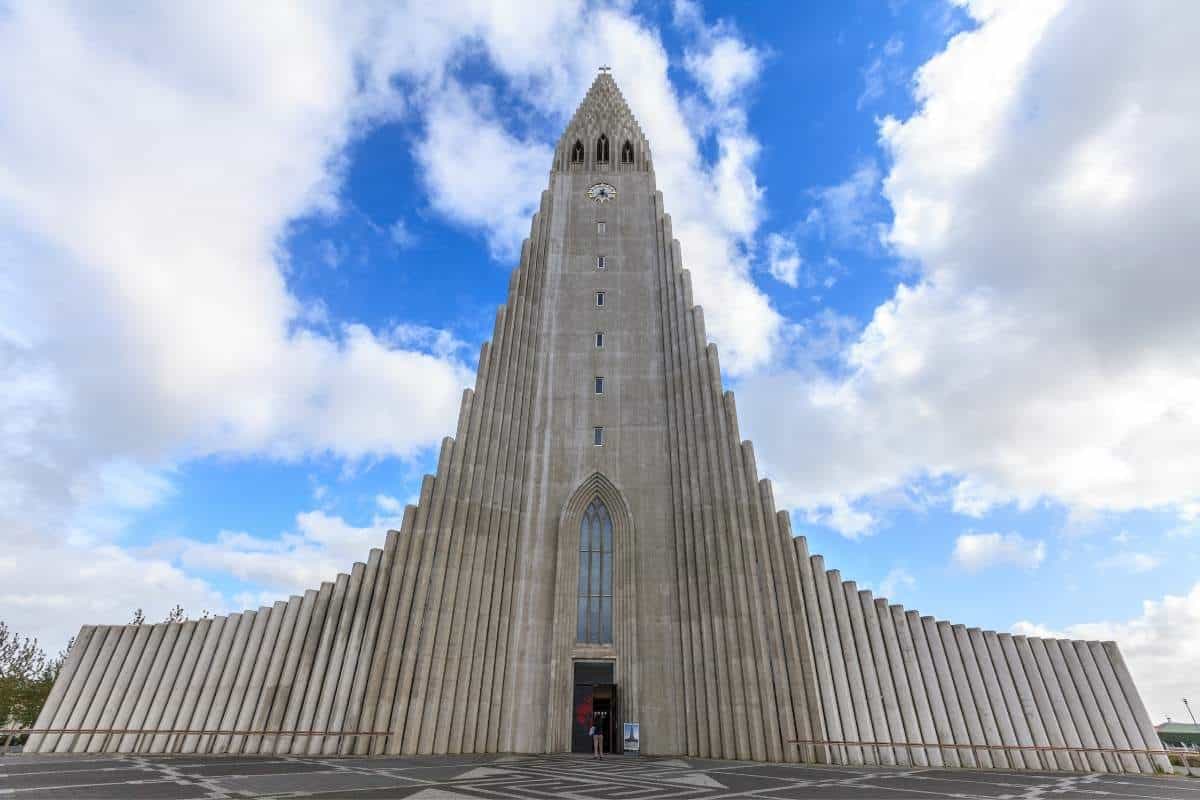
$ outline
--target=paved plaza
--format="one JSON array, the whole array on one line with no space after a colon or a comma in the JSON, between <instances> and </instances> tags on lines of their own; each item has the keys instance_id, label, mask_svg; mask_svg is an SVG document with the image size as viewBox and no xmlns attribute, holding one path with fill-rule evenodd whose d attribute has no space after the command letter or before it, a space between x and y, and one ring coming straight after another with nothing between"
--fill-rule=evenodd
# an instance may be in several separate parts
<instances>
[{"instance_id":1,"label":"paved plaza","mask_svg":"<svg viewBox=\"0 0 1200 800\"><path fill-rule=\"evenodd\" d=\"M17 800L84 798L198 800L266 798L410 798L417 800L468 798L588 798L652 800L659 798L815 798L833 800L865 798L931 800L942 798L986 798L990 800L1172 798L1200 800L1200 780L1174 777L893 768L853 768L724 761L614 757L598 762L581 755L529 756L445 756L361 759L198 757L18 755L0 759L0 796Z\"/></svg>"}]
</instances>

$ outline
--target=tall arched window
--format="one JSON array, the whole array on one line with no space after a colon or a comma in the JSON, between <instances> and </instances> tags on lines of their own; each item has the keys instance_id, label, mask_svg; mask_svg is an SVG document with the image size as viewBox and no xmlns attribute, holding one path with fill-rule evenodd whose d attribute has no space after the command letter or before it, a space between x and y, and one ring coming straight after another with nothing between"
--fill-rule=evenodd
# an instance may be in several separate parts
<instances>
[{"instance_id":1,"label":"tall arched window","mask_svg":"<svg viewBox=\"0 0 1200 800\"><path fill-rule=\"evenodd\" d=\"M612 606L613 584L612 570L613 560L613 525L607 509L600 500L591 501L581 520L580 541L580 554L577 614L577 641L581 643L611 644L613 640Z\"/></svg>"},{"instance_id":2,"label":"tall arched window","mask_svg":"<svg viewBox=\"0 0 1200 800\"><path fill-rule=\"evenodd\" d=\"M597 141L596 148L596 161L599 163L609 163L609 143L606 135L601 134Z\"/></svg>"},{"instance_id":3,"label":"tall arched window","mask_svg":"<svg viewBox=\"0 0 1200 800\"><path fill-rule=\"evenodd\" d=\"M584 160L584 148L581 141L577 140L573 145L570 159L572 163L582 163Z\"/></svg>"},{"instance_id":4,"label":"tall arched window","mask_svg":"<svg viewBox=\"0 0 1200 800\"><path fill-rule=\"evenodd\" d=\"M634 161L634 150L630 141L626 140L622 146L621 155L621 163L632 164Z\"/></svg>"}]
</instances>

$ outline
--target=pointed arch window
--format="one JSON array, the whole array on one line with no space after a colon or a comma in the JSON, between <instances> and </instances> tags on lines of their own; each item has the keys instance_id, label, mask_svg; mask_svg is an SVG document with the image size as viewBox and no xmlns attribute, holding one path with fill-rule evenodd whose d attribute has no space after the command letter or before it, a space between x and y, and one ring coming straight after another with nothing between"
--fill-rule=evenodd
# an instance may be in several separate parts
<instances>
[{"instance_id":1,"label":"pointed arch window","mask_svg":"<svg viewBox=\"0 0 1200 800\"><path fill-rule=\"evenodd\" d=\"M597 498L590 503L581 520L579 576L577 612L577 642L592 644L611 644L613 640L613 579L612 574L613 556L613 527L611 518L605 505Z\"/></svg>"},{"instance_id":2,"label":"pointed arch window","mask_svg":"<svg viewBox=\"0 0 1200 800\"><path fill-rule=\"evenodd\" d=\"M632 144L629 140L626 140L622 146L621 155L621 163L628 164L632 164L634 161L634 150Z\"/></svg>"},{"instance_id":3,"label":"pointed arch window","mask_svg":"<svg viewBox=\"0 0 1200 800\"><path fill-rule=\"evenodd\" d=\"M570 161L573 163L582 163L585 157L584 152L584 147L581 141L577 140L572 147Z\"/></svg>"},{"instance_id":4,"label":"pointed arch window","mask_svg":"<svg viewBox=\"0 0 1200 800\"><path fill-rule=\"evenodd\" d=\"M596 159L597 163L609 163L609 142L605 134L601 134L596 143Z\"/></svg>"}]
</instances>

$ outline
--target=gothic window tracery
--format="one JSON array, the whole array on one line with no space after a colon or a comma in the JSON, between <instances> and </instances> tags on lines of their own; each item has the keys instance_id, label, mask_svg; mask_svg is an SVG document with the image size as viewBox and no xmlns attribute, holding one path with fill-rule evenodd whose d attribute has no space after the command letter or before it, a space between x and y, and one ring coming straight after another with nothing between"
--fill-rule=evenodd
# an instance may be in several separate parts
<instances>
[{"instance_id":1,"label":"gothic window tracery","mask_svg":"<svg viewBox=\"0 0 1200 800\"><path fill-rule=\"evenodd\" d=\"M597 163L609 163L609 144L606 134L601 134L596 143L596 159Z\"/></svg>"},{"instance_id":2,"label":"gothic window tracery","mask_svg":"<svg viewBox=\"0 0 1200 800\"><path fill-rule=\"evenodd\" d=\"M582 163L585 157L584 152L584 147L581 141L577 140L572 147L570 159L572 163Z\"/></svg>"},{"instance_id":3,"label":"gothic window tracery","mask_svg":"<svg viewBox=\"0 0 1200 800\"><path fill-rule=\"evenodd\" d=\"M626 140L622 146L621 155L621 163L628 164L632 164L634 161L634 150L632 144L629 140Z\"/></svg>"},{"instance_id":4,"label":"gothic window tracery","mask_svg":"<svg viewBox=\"0 0 1200 800\"><path fill-rule=\"evenodd\" d=\"M577 612L577 642L592 644L611 644L613 640L613 611L612 607L613 585L612 568L613 562L613 527L611 518L604 504L597 498L590 503L581 520L580 527L580 555Z\"/></svg>"}]
</instances>

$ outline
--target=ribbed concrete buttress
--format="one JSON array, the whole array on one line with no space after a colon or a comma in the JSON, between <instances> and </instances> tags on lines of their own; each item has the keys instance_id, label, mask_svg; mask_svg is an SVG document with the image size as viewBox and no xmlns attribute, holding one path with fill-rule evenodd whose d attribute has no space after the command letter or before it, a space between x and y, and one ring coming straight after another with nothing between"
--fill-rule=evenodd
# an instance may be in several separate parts
<instances>
[{"instance_id":1,"label":"ribbed concrete buttress","mask_svg":"<svg viewBox=\"0 0 1200 800\"><path fill-rule=\"evenodd\" d=\"M933 620L860 590L809 552L757 471L753 447L740 437L734 396L723 390L717 348L709 340L654 174L649 145L611 77L601 73L567 127L489 342L480 350L475 388L464 391L455 436L442 441L436 473L425 477L417 502L365 561L320 587L268 607L211 619L147 626L84 626L39 719L29 752L149 752L341 755L567 751L572 746L576 663L611 664L620 720L640 722L643 753L779 761L1149 772L1164 767L1157 740L1127 668L1114 643L1029 639ZM600 517L606 520L603 546L585 532ZM579 566L594 554L592 577Z\"/></svg>"}]
</instances>

